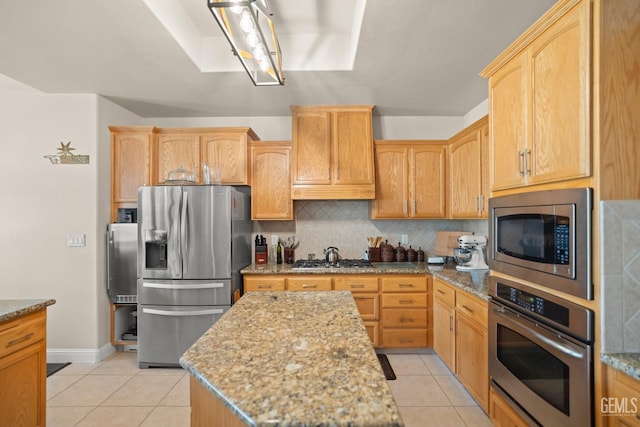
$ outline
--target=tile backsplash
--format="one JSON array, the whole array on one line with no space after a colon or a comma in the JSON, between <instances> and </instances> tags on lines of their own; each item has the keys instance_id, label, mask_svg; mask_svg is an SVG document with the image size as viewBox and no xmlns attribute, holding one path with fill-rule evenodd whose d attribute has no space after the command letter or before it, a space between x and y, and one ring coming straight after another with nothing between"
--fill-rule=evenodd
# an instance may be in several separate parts
<instances>
[{"instance_id":1,"label":"tile backsplash","mask_svg":"<svg viewBox=\"0 0 640 427\"><path fill-rule=\"evenodd\" d=\"M600 240L601 248L600 257L601 275L600 279L601 303L602 351L607 353L618 352L640 352L640 346L640 200L624 200L620 201L600 201Z\"/></svg>"},{"instance_id":2,"label":"tile backsplash","mask_svg":"<svg viewBox=\"0 0 640 427\"><path fill-rule=\"evenodd\" d=\"M300 242L295 254L296 259L307 258L307 254L314 253L316 258L323 258L323 249L332 246L337 247L342 258L362 258L368 246L367 237L381 236L391 244L397 246L403 234L408 235L408 244L402 244L406 249L410 245L416 250L420 247L426 252L426 256L433 255L435 244L435 232L440 230L459 231L467 231L486 235L488 230L488 220L369 220L369 201L349 200L324 200L320 201L294 201L295 221L254 221L253 232L267 237L267 243L271 244L271 235L277 235L286 240L287 236L295 236Z\"/></svg>"}]
</instances>

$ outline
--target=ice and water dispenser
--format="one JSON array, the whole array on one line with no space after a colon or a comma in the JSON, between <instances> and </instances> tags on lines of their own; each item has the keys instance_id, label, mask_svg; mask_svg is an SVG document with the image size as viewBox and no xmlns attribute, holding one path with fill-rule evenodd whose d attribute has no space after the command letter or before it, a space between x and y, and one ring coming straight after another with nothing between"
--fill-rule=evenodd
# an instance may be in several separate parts
<instances>
[{"instance_id":1,"label":"ice and water dispenser","mask_svg":"<svg viewBox=\"0 0 640 427\"><path fill-rule=\"evenodd\" d=\"M145 230L144 242L145 248L145 269L167 269L167 230L157 230Z\"/></svg>"}]
</instances>

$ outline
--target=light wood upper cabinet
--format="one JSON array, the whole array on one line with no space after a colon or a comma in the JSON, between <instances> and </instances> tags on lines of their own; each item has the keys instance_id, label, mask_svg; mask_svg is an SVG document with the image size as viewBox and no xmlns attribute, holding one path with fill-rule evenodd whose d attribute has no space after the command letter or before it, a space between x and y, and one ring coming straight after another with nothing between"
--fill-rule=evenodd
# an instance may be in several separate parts
<instances>
[{"instance_id":1,"label":"light wood upper cabinet","mask_svg":"<svg viewBox=\"0 0 640 427\"><path fill-rule=\"evenodd\" d=\"M489 168L486 162L488 148L487 143L488 117L486 116L450 139L448 147L449 171L449 195L450 217L455 218L476 218L487 217L485 206L489 197L485 171Z\"/></svg>"},{"instance_id":2,"label":"light wood upper cabinet","mask_svg":"<svg viewBox=\"0 0 640 427\"><path fill-rule=\"evenodd\" d=\"M157 168L157 173L154 180L154 184L162 183L168 179L169 172L179 168L183 168L190 171L195 175L196 181L200 182L200 143L198 134L167 133L169 134L161 133L156 136Z\"/></svg>"},{"instance_id":3,"label":"light wood upper cabinet","mask_svg":"<svg viewBox=\"0 0 640 427\"><path fill-rule=\"evenodd\" d=\"M375 186L373 152L372 106L314 106L306 107L292 106L292 154L291 171L292 195L293 199L373 199L375 195Z\"/></svg>"},{"instance_id":4,"label":"light wood upper cabinet","mask_svg":"<svg viewBox=\"0 0 640 427\"><path fill-rule=\"evenodd\" d=\"M251 144L251 159L252 193L251 208L253 220L293 220L293 203L291 199L290 168L290 160L291 146L290 142L256 142Z\"/></svg>"},{"instance_id":5,"label":"light wood upper cabinet","mask_svg":"<svg viewBox=\"0 0 640 427\"><path fill-rule=\"evenodd\" d=\"M445 141L401 141L381 140L375 142L376 164L376 199L371 202L370 218L377 219L428 218L444 218L446 213L446 177L445 173L446 147Z\"/></svg>"},{"instance_id":6,"label":"light wood upper cabinet","mask_svg":"<svg viewBox=\"0 0 640 427\"><path fill-rule=\"evenodd\" d=\"M117 212L119 208L135 208L137 204L137 191L139 186L150 185L152 181L152 149L153 127L124 127L110 126L111 134L111 222L117 222Z\"/></svg>"},{"instance_id":7,"label":"light wood upper cabinet","mask_svg":"<svg viewBox=\"0 0 640 427\"><path fill-rule=\"evenodd\" d=\"M588 0L565 2L557 7L552 23L528 32L480 74L489 79L491 152L494 156L490 166L491 190L499 190L585 177L591 174L590 96L591 80L591 5Z\"/></svg>"},{"instance_id":8,"label":"light wood upper cabinet","mask_svg":"<svg viewBox=\"0 0 640 427\"><path fill-rule=\"evenodd\" d=\"M250 169L249 142L259 139L251 129L243 129L235 132L227 132L223 131L202 135L200 137L202 163L206 163L212 170L219 170L221 182L227 185L249 185L250 181Z\"/></svg>"}]
</instances>

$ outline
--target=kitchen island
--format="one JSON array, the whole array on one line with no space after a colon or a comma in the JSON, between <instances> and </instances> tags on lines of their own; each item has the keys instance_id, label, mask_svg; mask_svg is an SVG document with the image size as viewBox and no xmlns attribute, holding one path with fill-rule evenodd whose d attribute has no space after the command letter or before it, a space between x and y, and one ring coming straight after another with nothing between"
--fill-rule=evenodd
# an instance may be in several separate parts
<instances>
[{"instance_id":1,"label":"kitchen island","mask_svg":"<svg viewBox=\"0 0 640 427\"><path fill-rule=\"evenodd\" d=\"M259 426L357 425L366 426L403 426L400 415L350 292L346 291L310 292L269 291L247 293L182 356L179 363L191 373L192 425Z\"/></svg>"}]
</instances>

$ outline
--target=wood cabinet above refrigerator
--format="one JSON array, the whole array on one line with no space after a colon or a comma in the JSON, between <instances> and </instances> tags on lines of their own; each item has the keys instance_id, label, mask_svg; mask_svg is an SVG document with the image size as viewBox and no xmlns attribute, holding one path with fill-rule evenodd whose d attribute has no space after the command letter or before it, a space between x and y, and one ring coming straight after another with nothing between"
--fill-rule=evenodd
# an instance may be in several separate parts
<instances>
[{"instance_id":1,"label":"wood cabinet above refrigerator","mask_svg":"<svg viewBox=\"0 0 640 427\"><path fill-rule=\"evenodd\" d=\"M374 150L373 143L372 114L373 106L369 105L359 106L292 106L292 161L291 165L292 199L373 199L375 194Z\"/></svg>"}]
</instances>

